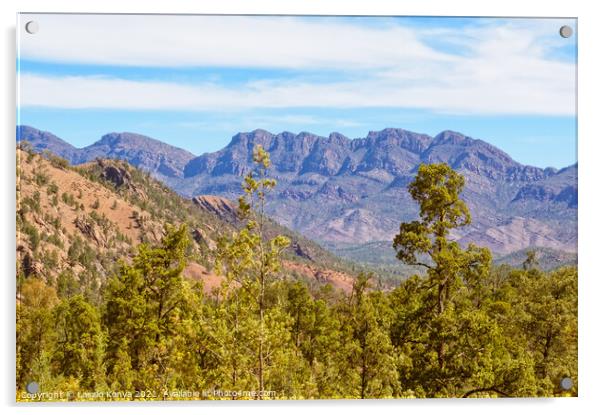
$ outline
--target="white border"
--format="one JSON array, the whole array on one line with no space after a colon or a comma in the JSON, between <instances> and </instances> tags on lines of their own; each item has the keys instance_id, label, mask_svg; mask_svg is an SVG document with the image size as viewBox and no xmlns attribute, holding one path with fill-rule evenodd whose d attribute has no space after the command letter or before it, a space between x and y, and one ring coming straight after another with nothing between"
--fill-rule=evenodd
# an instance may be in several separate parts
<instances>
[{"instance_id":1,"label":"white border","mask_svg":"<svg viewBox=\"0 0 602 415\"><path fill-rule=\"evenodd\" d=\"M3 0L0 4L0 18L2 26L2 109L0 113L3 129L1 173L2 199L0 221L2 244L0 263L5 271L2 276L1 333L2 365L0 369L0 401L6 413L79 414L83 412L94 414L105 413L108 409L122 413L164 414L166 410L197 414L209 411L232 413L274 413L305 414L317 411L361 413L371 410L380 412L471 413L545 412L550 414L585 413L598 412L602 406L600 352L602 328L600 324L602 285L601 265L599 260L602 202L600 180L602 170L600 137L601 95L599 77L602 72L600 62L601 16L595 7L596 1L543 1L507 0L488 1L466 0L395 1L377 0L312 1L292 0L223 0L219 1L167 0L148 0L141 2L118 0L91 0L86 2L69 0ZM579 205L579 398L565 399L470 400L370 401L267 402L229 403L225 402L166 405L160 403L147 406L99 405L69 406L50 404L46 406L16 405L14 401L14 286L15 240L14 234L15 184L14 136L15 131L15 25L17 11L27 12L214 13L237 14L307 14L515 16L579 17L579 185L581 189Z\"/></svg>"}]
</instances>

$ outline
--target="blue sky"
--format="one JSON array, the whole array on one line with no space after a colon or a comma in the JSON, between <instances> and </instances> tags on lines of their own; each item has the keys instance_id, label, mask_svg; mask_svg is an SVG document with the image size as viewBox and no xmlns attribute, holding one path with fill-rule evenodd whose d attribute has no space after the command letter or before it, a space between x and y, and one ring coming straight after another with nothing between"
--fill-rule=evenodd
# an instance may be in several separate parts
<instances>
[{"instance_id":1,"label":"blue sky","mask_svg":"<svg viewBox=\"0 0 602 415\"><path fill-rule=\"evenodd\" d=\"M148 135L198 154L223 148L237 132L261 128L271 131L308 131L324 135L337 131L353 138L365 136L369 131L397 127L433 135L448 128L493 143L524 164L562 167L576 162L575 82L576 36L565 40L557 34L560 26L566 23L576 28L575 20L554 19L261 17L169 16L20 15L22 23L35 19L41 29L35 36L19 30L19 123L50 131L81 148L111 131L129 131Z\"/></svg>"}]
</instances>

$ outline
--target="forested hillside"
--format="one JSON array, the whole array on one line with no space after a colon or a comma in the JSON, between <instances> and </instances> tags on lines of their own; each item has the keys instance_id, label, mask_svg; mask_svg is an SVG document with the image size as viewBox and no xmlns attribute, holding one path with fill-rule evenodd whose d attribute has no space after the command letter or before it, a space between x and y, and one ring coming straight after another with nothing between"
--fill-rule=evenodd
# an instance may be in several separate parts
<instances>
[{"instance_id":1,"label":"forested hillside","mask_svg":"<svg viewBox=\"0 0 602 415\"><path fill-rule=\"evenodd\" d=\"M236 203L226 202L234 208L233 214L227 217L202 205L198 202L184 199L145 172L135 168L123 161L100 159L74 167L52 153L34 154L25 143L26 151L18 148L17 187L18 193L17 224L18 269L27 275L35 275L71 286L78 279L86 279L84 286L91 284L97 288L113 271L117 260L125 256L131 258L140 242L160 242L166 224L176 225L184 223L188 225L191 244L189 251L189 263L184 272L187 277L204 279L213 288L220 280L212 271L217 244L221 237L241 226L236 216ZM351 290L350 276L351 265L340 260L309 240L269 220L266 231L268 235L283 233L292 239L291 247L285 251L285 259L296 269L302 269L298 276L313 279L319 284L322 273L339 278L342 287Z\"/></svg>"},{"instance_id":2,"label":"forested hillside","mask_svg":"<svg viewBox=\"0 0 602 415\"><path fill-rule=\"evenodd\" d=\"M383 286L378 274L357 272L307 240L276 225L266 217L266 203L277 182L269 176L270 156L260 145L253 150L254 169L243 177L243 194L236 207L236 220L228 221L206 207L185 200L126 163L100 160L75 168L59 158L18 149L17 262L17 400L294 399L445 397L577 396L577 267L542 272L531 253L520 268L493 265L490 250L473 244L464 247L450 238L454 231L470 224L470 211L461 197L465 179L446 164L421 165L407 190L419 214L417 220L401 223L391 243L399 260L423 273L407 276L394 287ZM38 382L40 394L26 393L29 382ZM563 390L561 380L571 378L573 386Z\"/></svg>"}]
</instances>

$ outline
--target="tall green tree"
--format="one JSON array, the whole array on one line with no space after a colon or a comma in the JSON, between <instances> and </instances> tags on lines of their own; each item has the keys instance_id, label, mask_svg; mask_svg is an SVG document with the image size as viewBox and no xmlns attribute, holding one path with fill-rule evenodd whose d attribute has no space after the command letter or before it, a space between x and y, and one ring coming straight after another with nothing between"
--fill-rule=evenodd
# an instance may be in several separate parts
<instances>
[{"instance_id":1,"label":"tall green tree","mask_svg":"<svg viewBox=\"0 0 602 415\"><path fill-rule=\"evenodd\" d=\"M392 295L397 313L392 333L393 341L403 355L409 357L411 364L401 367L400 374L404 386L422 396L470 396L476 393L486 393L501 396L527 391L530 385L521 385L508 390L518 376L530 380L528 358L520 364L506 343L497 321L484 308L484 282L490 273L491 255L488 249L470 245L465 249L449 237L451 231L470 224L470 214L466 205L459 197L465 183L463 177L446 164L420 165L415 179L409 186L409 192L419 205L420 220L402 224L393 244L399 259L411 265L419 265L426 269L426 276L409 279Z\"/></svg>"},{"instance_id":2,"label":"tall green tree","mask_svg":"<svg viewBox=\"0 0 602 415\"><path fill-rule=\"evenodd\" d=\"M161 390L172 386L176 378L174 368L180 355L177 349L181 332L183 315L186 311L185 290L182 274L186 264L186 250L189 243L188 230L185 224L177 228L169 229L159 246L153 247L146 244L141 244L131 264L123 263L119 274L110 280L107 287L104 321L108 331L107 358L109 377L116 373L116 366L120 372L119 377L126 379L121 359L126 352L129 357L131 369L139 373L132 384L141 390L148 389Z\"/></svg>"},{"instance_id":3,"label":"tall green tree","mask_svg":"<svg viewBox=\"0 0 602 415\"><path fill-rule=\"evenodd\" d=\"M244 224L243 228L237 232L228 240L223 241L219 250L218 269L225 277L222 296L230 303L231 312L235 312L236 327L242 324L252 337L246 344L255 349L255 371L258 391L265 391L266 375L274 366L271 362L287 346L282 342L290 336L286 328L289 323L288 317L279 307L268 307L266 300L268 291L273 287L280 274L282 252L291 244L287 237L279 235L270 239L266 234L265 204L267 195L276 186L276 181L267 177L270 162L269 155L261 146L257 146L252 154L257 168L246 175L243 184L244 195L239 198L239 215ZM247 319L243 324L238 316L247 315Z\"/></svg>"},{"instance_id":4,"label":"tall green tree","mask_svg":"<svg viewBox=\"0 0 602 415\"><path fill-rule=\"evenodd\" d=\"M100 323L100 316L98 310L84 299L81 294L64 300L54 309L54 320L57 339L52 359L53 363L61 375L73 377L79 381L80 386L86 389L93 390L104 383L103 349L104 345L104 338Z\"/></svg>"},{"instance_id":5,"label":"tall green tree","mask_svg":"<svg viewBox=\"0 0 602 415\"><path fill-rule=\"evenodd\" d=\"M38 382L44 390L49 390L54 385L50 362L56 338L53 328L53 310L58 302L58 298L54 289L46 285L42 279L31 277L24 280L19 286L16 314L16 335L17 387L23 390L27 384L32 381Z\"/></svg>"},{"instance_id":6,"label":"tall green tree","mask_svg":"<svg viewBox=\"0 0 602 415\"><path fill-rule=\"evenodd\" d=\"M534 362L534 368L537 379L537 394L545 396L575 394L577 390L577 377L578 373L577 358L577 269L573 267L563 267L547 274L535 267L528 267L526 271L513 270L508 279L509 292L506 300L514 311L512 321L506 326L515 330L512 335L527 350ZM575 384L572 390L565 391L559 386L564 377L571 378Z\"/></svg>"},{"instance_id":7,"label":"tall green tree","mask_svg":"<svg viewBox=\"0 0 602 415\"><path fill-rule=\"evenodd\" d=\"M421 220L401 224L399 233L394 237L393 246L397 253L397 258L410 265L416 265L426 268L429 280L435 289L437 313L442 314L450 300L463 282L478 283L479 277L487 273L491 262L491 255L488 249L469 245L468 250L463 250L458 243L449 239L450 231L471 224L471 217L468 208L463 200L459 197L464 185L464 178L445 163L440 164L420 165L416 178L408 187L409 193L420 206L419 213Z\"/></svg>"},{"instance_id":8,"label":"tall green tree","mask_svg":"<svg viewBox=\"0 0 602 415\"><path fill-rule=\"evenodd\" d=\"M349 304L351 337L353 346L352 361L358 374L357 395L360 399L373 398L381 398L397 396L400 390L396 365L396 355L389 336L390 312L387 298L382 292L368 291L372 288L370 283L372 276L361 273L354 282Z\"/></svg>"},{"instance_id":9,"label":"tall green tree","mask_svg":"<svg viewBox=\"0 0 602 415\"><path fill-rule=\"evenodd\" d=\"M305 281L288 282L286 294L287 301L285 307L293 322L291 329L293 344L292 348L296 349L297 355L295 359L305 362L310 372L301 379L297 394L301 397L310 398L343 398L355 396L359 379L358 369L354 361L354 354L358 350L353 341L353 331L350 326L350 312L346 297L341 295L337 298L330 298L330 294L323 296L318 292L313 294ZM323 290L332 291L332 286L323 286Z\"/></svg>"}]
</instances>

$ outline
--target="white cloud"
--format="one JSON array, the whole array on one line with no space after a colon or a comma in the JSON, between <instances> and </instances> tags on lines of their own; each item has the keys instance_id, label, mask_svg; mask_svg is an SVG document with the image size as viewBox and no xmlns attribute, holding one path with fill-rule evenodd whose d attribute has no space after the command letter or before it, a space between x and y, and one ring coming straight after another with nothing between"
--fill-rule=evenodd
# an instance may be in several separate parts
<instances>
[{"instance_id":1,"label":"white cloud","mask_svg":"<svg viewBox=\"0 0 602 415\"><path fill-rule=\"evenodd\" d=\"M363 27L330 19L154 16L68 16L42 15L40 19L40 32L34 36L22 36L21 56L40 60L94 64L165 66L195 66L202 65L313 69L331 68L354 76L315 83L302 77L283 80L265 79L234 86L214 80L198 84L188 84L151 80L129 80L98 76L54 77L26 72L20 76L20 105L46 107L213 111L265 108L302 107L340 108L384 107L417 108L450 113L575 115L575 64L549 58L548 54L563 41L551 36L561 22L556 20L524 21L473 26L462 29L410 29L397 26ZM462 49L462 54L444 53L427 46L432 39L442 39Z\"/></svg>"},{"instance_id":2,"label":"white cloud","mask_svg":"<svg viewBox=\"0 0 602 415\"><path fill-rule=\"evenodd\" d=\"M287 68L342 68L346 67L367 68L389 66L405 59L416 60L428 59L446 60L451 57L427 47L417 40L413 30L395 25L380 27L366 27L334 18L252 17L233 16L113 15L22 15L22 23L35 19L41 27L36 35L28 35L21 24L20 54L24 58L55 62L113 65L127 65L161 67L215 66Z\"/></svg>"},{"instance_id":3,"label":"white cloud","mask_svg":"<svg viewBox=\"0 0 602 415\"><path fill-rule=\"evenodd\" d=\"M163 110L220 111L260 108L300 108L305 107L328 108L365 108L384 107L417 108L453 113L574 115L574 93L568 84L565 88L549 88L549 83L532 80L524 82L518 79L511 83L485 77L480 80L478 70L473 79L468 75L456 75L458 82L439 85L413 85L391 79L372 79L359 82L337 82L322 84L301 83L284 81L256 83L234 88L212 84L190 85L162 82L153 82L91 77L53 77L25 74L20 77L20 106L30 106L64 108Z\"/></svg>"}]
</instances>

